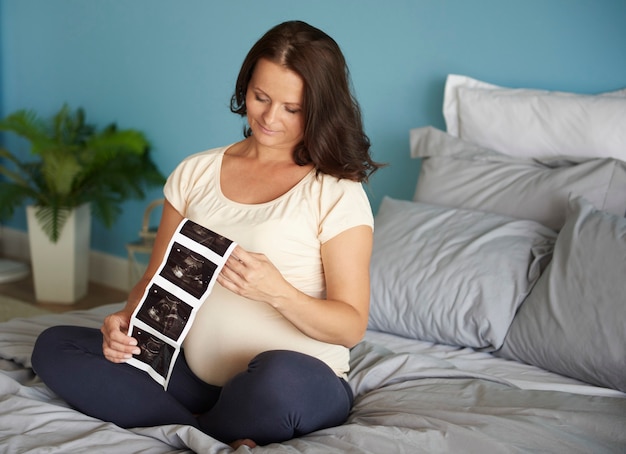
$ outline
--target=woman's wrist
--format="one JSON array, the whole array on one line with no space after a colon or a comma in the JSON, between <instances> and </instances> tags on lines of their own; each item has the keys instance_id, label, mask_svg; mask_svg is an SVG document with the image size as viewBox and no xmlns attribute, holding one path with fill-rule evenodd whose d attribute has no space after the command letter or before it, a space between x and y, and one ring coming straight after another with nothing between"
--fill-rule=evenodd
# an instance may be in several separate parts
<instances>
[{"instance_id":1,"label":"woman's wrist","mask_svg":"<svg viewBox=\"0 0 626 454\"><path fill-rule=\"evenodd\" d=\"M301 304L302 304L304 299L308 299L312 297L310 297L291 285L287 283L287 290L279 295L272 298L269 302L270 305L280 312L286 311L292 309Z\"/></svg>"}]
</instances>

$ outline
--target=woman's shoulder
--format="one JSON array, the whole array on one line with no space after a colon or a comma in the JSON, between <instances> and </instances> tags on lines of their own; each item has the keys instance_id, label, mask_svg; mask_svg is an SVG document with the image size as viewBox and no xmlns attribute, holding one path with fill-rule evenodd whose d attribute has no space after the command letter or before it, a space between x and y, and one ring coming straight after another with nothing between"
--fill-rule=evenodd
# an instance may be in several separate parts
<instances>
[{"instance_id":1,"label":"woman's shoulder","mask_svg":"<svg viewBox=\"0 0 626 454\"><path fill-rule=\"evenodd\" d=\"M320 231L319 238L323 243L347 229L360 225L365 225L373 227L373 216L369 200L362 183L344 178L340 179L330 175L321 175L317 177L320 184L319 201Z\"/></svg>"},{"instance_id":2,"label":"woman's shoulder","mask_svg":"<svg viewBox=\"0 0 626 454\"><path fill-rule=\"evenodd\" d=\"M202 174L214 166L214 164L220 162L221 157L230 145L221 147L214 148L192 154L187 156L177 164L172 174L190 176Z\"/></svg>"},{"instance_id":3,"label":"woman's shoulder","mask_svg":"<svg viewBox=\"0 0 626 454\"><path fill-rule=\"evenodd\" d=\"M232 145L227 145L225 146L217 147L194 153L185 157L180 163L188 165L191 164L196 164L200 162L205 161L209 162L214 160L224 154L224 152Z\"/></svg>"},{"instance_id":4,"label":"woman's shoulder","mask_svg":"<svg viewBox=\"0 0 626 454\"><path fill-rule=\"evenodd\" d=\"M360 182L345 178L338 178L329 174L319 173L315 179L322 192L328 194L335 194L338 196L345 194L364 194L363 184Z\"/></svg>"},{"instance_id":5,"label":"woman's shoulder","mask_svg":"<svg viewBox=\"0 0 626 454\"><path fill-rule=\"evenodd\" d=\"M192 186L211 177L213 173L211 170L218 161L218 159L228 147L228 146L211 149L189 155L182 160L178 164L169 175L165 187L166 191L173 187L180 189Z\"/></svg>"},{"instance_id":6,"label":"woman's shoulder","mask_svg":"<svg viewBox=\"0 0 626 454\"><path fill-rule=\"evenodd\" d=\"M344 210L350 210L371 212L369 200L362 183L357 181L343 178L339 178L325 174L319 174L315 180L314 186L317 186L317 192L319 199L320 208L324 211L330 211L337 208Z\"/></svg>"}]
</instances>

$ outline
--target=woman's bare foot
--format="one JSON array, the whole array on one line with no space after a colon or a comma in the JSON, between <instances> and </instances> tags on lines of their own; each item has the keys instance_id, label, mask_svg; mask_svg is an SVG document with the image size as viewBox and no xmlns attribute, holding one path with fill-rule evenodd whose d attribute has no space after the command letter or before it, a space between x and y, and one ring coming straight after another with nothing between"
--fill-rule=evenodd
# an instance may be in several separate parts
<instances>
[{"instance_id":1,"label":"woman's bare foot","mask_svg":"<svg viewBox=\"0 0 626 454\"><path fill-rule=\"evenodd\" d=\"M257 445L253 440L249 439L240 439L228 444L234 449L236 449L241 446L246 446L252 448L256 447Z\"/></svg>"}]
</instances>

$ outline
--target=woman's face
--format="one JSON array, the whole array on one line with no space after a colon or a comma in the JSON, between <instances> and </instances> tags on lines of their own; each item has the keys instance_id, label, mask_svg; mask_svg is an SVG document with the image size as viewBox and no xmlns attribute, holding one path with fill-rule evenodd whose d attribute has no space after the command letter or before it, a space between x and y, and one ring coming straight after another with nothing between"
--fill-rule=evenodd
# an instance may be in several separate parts
<instances>
[{"instance_id":1,"label":"woman's face","mask_svg":"<svg viewBox=\"0 0 626 454\"><path fill-rule=\"evenodd\" d=\"M254 71L246 92L246 102L248 123L253 133L252 137L260 144L268 147L292 150L302 141L304 130L303 100L304 84L301 78L296 73L266 59L260 59L256 64Z\"/></svg>"}]
</instances>

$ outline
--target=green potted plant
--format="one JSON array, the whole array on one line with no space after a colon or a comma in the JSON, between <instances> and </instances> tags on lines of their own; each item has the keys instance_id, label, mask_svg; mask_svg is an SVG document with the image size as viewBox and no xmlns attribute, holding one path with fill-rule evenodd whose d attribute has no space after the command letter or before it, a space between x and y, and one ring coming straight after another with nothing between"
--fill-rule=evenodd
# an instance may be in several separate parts
<instances>
[{"instance_id":1,"label":"green potted plant","mask_svg":"<svg viewBox=\"0 0 626 454\"><path fill-rule=\"evenodd\" d=\"M113 123L102 129L86 122L84 109L80 108L73 111L65 104L51 119L43 119L31 110L20 110L0 120L0 130L13 133L30 142L30 159L22 159L4 148L0 148L0 221L12 216L16 208L27 202L33 203L27 207L29 237L36 296L38 300L56 302L73 302L83 296L87 289L90 228L92 214L110 228L121 213L121 204L127 199L145 199L145 188L164 184L165 179L150 157L149 143L142 132L132 129L120 129ZM55 293L64 291L57 275L64 267L77 274L84 274L70 296L54 297ZM65 266L59 263L68 253L61 249L66 242L71 248L80 242L85 250L73 255L78 258ZM38 287L38 274L54 282L55 289L43 290ZM43 260L50 262L42 267L37 264ZM44 237L33 238L34 231Z\"/></svg>"}]
</instances>

